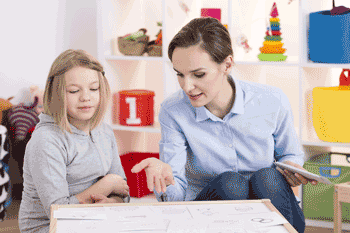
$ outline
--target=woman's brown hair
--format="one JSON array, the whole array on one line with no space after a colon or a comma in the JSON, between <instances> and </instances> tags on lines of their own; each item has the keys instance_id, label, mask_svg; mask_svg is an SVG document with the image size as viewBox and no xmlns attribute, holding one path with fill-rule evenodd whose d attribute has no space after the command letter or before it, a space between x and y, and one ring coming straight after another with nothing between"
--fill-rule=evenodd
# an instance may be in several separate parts
<instances>
[{"instance_id":1,"label":"woman's brown hair","mask_svg":"<svg viewBox=\"0 0 350 233\"><path fill-rule=\"evenodd\" d=\"M110 100L110 88L107 80L104 74L103 66L90 54L83 50L77 50L69 49L60 54L55 60L52 65L47 79L46 84L43 103L44 107L44 113L53 117L56 123L62 131L67 131L72 133L71 127L70 127L67 115L67 110L65 82L64 74L68 71L75 67L82 67L98 71L100 90L100 101L99 106L96 111L91 120L91 130L99 125L102 121Z\"/></svg>"},{"instance_id":2,"label":"woman's brown hair","mask_svg":"<svg viewBox=\"0 0 350 233\"><path fill-rule=\"evenodd\" d=\"M179 31L174 37L170 43L168 49L168 57L172 62L172 56L174 51L177 47L186 48L191 46L198 45L209 54L212 60L220 65L224 61L226 57L233 54L231 39L228 31L225 27L221 22L214 18L206 17L208 18L196 18L192 20Z\"/></svg>"}]
</instances>

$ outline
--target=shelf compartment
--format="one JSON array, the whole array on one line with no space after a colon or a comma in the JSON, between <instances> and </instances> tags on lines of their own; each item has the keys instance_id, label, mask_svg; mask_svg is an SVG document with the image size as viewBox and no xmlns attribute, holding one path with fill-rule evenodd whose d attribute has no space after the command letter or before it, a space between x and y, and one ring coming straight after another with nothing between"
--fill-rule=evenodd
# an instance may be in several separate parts
<instances>
[{"instance_id":1,"label":"shelf compartment","mask_svg":"<svg viewBox=\"0 0 350 233\"><path fill-rule=\"evenodd\" d=\"M100 19L101 28L100 32L102 36L100 45L105 56L114 54L112 45L114 40L127 34L136 32L141 28L146 28L147 30L146 35L150 36L149 41L155 40L157 34L162 27L157 26L157 22L163 22L162 7L163 0L145 1L141 0L127 1L119 1L107 0L105 1L99 1L99 6L101 21ZM116 47L115 51L116 55L122 55Z\"/></svg>"},{"instance_id":2,"label":"shelf compartment","mask_svg":"<svg viewBox=\"0 0 350 233\"><path fill-rule=\"evenodd\" d=\"M314 128L312 116L313 106L312 92L314 87L324 87L339 86L339 77L341 73L342 69L341 68L319 67L315 68L305 67L300 68L302 82L300 87L301 107L300 113L301 123L301 140L309 145L322 146L349 146L350 144L346 143L339 143L325 142L319 139Z\"/></svg>"},{"instance_id":3,"label":"shelf compartment","mask_svg":"<svg viewBox=\"0 0 350 233\"><path fill-rule=\"evenodd\" d=\"M271 27L269 24L270 12L274 2L259 1L257 0L250 1L238 0L231 0L232 14L232 24L230 32L234 53L234 60L243 64L246 62L256 65L260 61L257 56L260 54L260 49L263 45L264 39L266 35L267 26ZM299 54L299 7L297 3L287 4L281 2L277 4L281 28L283 48L287 49L284 54L290 62L286 62L283 64L291 65L289 64L297 65ZM247 54L239 43L240 35L245 35L248 40L248 44L251 49ZM270 63L264 63L264 65L268 65Z\"/></svg>"}]
</instances>

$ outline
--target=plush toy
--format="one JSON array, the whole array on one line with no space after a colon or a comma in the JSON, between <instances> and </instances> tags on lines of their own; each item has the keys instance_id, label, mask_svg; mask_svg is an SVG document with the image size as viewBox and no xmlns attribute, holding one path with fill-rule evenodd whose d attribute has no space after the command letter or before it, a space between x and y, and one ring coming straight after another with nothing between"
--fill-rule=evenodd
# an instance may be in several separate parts
<instances>
[{"instance_id":1,"label":"plush toy","mask_svg":"<svg viewBox=\"0 0 350 233\"><path fill-rule=\"evenodd\" d=\"M23 88L19 90L19 92L9 101L14 105L23 105L29 107L33 105L35 101L35 97L38 97L38 103L35 108L35 110L39 115L43 110L43 100L44 90L41 89L37 86L33 85L28 88Z\"/></svg>"},{"instance_id":2,"label":"plush toy","mask_svg":"<svg viewBox=\"0 0 350 233\"><path fill-rule=\"evenodd\" d=\"M20 102L12 108L8 113L8 119L10 123L14 128L15 132L15 140L22 140L26 138L28 132L32 132L39 121L38 115L43 111L43 90L41 90L36 86L32 86L28 89L22 89L16 99L14 100Z\"/></svg>"},{"instance_id":3,"label":"plush toy","mask_svg":"<svg viewBox=\"0 0 350 233\"><path fill-rule=\"evenodd\" d=\"M16 161L21 178L23 175L23 160L26 146L31 137L32 132L39 121L38 116L43 110L43 97L44 91L39 89L36 85L31 87L22 89L15 95L13 99L8 99L3 105L0 100L0 106L7 109L2 111L2 119L1 124L7 128L8 149L9 157L13 158ZM23 188L23 184L13 184L11 187L11 198L18 200L21 200L21 196ZM1 197L1 190L0 195Z\"/></svg>"}]
</instances>

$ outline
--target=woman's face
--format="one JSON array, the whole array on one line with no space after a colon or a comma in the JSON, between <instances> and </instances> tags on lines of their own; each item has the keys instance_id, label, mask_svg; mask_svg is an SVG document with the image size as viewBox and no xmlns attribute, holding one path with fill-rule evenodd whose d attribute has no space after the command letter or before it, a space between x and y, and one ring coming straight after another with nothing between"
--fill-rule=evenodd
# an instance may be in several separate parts
<instances>
[{"instance_id":1,"label":"woman's face","mask_svg":"<svg viewBox=\"0 0 350 233\"><path fill-rule=\"evenodd\" d=\"M227 63L218 64L212 60L209 54L197 45L184 48L177 47L173 52L172 61L174 70L177 72L178 81L182 89L186 93L194 107L198 107L211 105L215 106L220 104L220 99L225 96L220 95L220 92L225 93L225 88L231 88L227 80L228 71L227 70Z\"/></svg>"},{"instance_id":2,"label":"woman's face","mask_svg":"<svg viewBox=\"0 0 350 233\"><path fill-rule=\"evenodd\" d=\"M65 73L66 91L66 98L68 118L71 124L75 125L75 126L87 124L93 116L99 106L100 100L100 95L98 71L82 67L75 67Z\"/></svg>"}]
</instances>

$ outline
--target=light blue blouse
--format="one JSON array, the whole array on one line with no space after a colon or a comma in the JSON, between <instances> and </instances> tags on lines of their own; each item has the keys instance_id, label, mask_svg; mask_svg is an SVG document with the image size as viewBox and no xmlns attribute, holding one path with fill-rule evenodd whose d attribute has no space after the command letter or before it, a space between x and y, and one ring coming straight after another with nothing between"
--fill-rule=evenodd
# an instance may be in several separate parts
<instances>
[{"instance_id":1,"label":"light blue blouse","mask_svg":"<svg viewBox=\"0 0 350 233\"><path fill-rule=\"evenodd\" d=\"M282 90L276 87L236 79L230 76L231 85L235 87L235 102L230 112L222 120L203 107L194 108L185 93L181 90L175 93L162 103L159 118L161 126L160 159L172 167L176 184L167 187L166 195L169 201L193 200L214 176L227 171L256 171L262 168L272 167L275 160L280 162L288 160L303 166L304 160L304 152L295 131L291 106L287 97ZM160 200L160 194L155 192L158 200Z\"/></svg>"}]
</instances>

